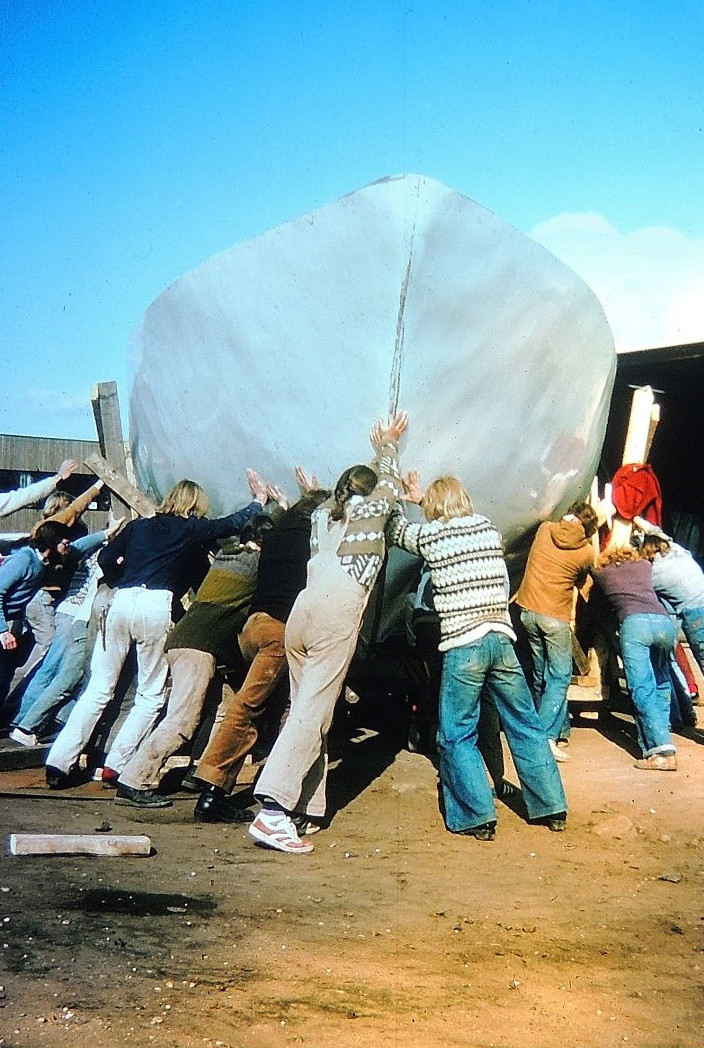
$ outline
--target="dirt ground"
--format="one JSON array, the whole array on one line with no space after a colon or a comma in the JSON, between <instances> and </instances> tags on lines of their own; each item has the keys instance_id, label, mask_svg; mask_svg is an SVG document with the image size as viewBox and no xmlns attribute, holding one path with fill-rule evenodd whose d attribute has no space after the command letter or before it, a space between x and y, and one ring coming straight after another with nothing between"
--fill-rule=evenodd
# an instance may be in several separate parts
<instances>
[{"instance_id":1,"label":"dirt ground","mask_svg":"<svg viewBox=\"0 0 704 1048\"><path fill-rule=\"evenodd\" d=\"M112 794L92 783L59 795L46 791L38 770L1 774L3 847L0 871L0 1044L5 1048L107 1048L127 1044L165 1048L281 1048L292 1045L386 1048L472 1046L504 1048L702 1048L704 1036L704 733L692 728L679 741L678 773L644 773L632 768L635 749L627 717L577 721L563 775L571 807L567 832L558 835L528 824L512 808L499 804L498 836L492 844L447 834L438 811L436 769L427 757L405 751L390 737L351 723L339 730L330 793L334 817L308 856L288 856L255 847L243 827L194 824L192 795L175 793L173 807L149 814L113 804ZM10 857L6 845L10 832L91 833L107 822L115 834L149 834L154 854L145 858Z\"/></svg>"}]
</instances>

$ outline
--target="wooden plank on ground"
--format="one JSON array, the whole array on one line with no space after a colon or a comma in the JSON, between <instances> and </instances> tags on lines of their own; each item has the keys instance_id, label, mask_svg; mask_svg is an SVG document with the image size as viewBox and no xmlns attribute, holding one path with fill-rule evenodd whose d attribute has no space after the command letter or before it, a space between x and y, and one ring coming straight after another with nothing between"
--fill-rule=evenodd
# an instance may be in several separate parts
<instances>
[{"instance_id":1,"label":"wooden plank on ground","mask_svg":"<svg viewBox=\"0 0 704 1048\"><path fill-rule=\"evenodd\" d=\"M127 480L125 475L110 465L103 456L95 453L85 459L85 464L98 476L102 479L110 490L116 492L124 503L142 517L151 517L155 515L156 508L154 503L142 492Z\"/></svg>"},{"instance_id":2,"label":"wooden plank on ground","mask_svg":"<svg viewBox=\"0 0 704 1048\"><path fill-rule=\"evenodd\" d=\"M15 855L90 855L113 856L149 856L151 849L151 839L147 836L118 836L107 834L59 834L55 835L39 834L11 834L9 840L10 854Z\"/></svg>"}]
</instances>

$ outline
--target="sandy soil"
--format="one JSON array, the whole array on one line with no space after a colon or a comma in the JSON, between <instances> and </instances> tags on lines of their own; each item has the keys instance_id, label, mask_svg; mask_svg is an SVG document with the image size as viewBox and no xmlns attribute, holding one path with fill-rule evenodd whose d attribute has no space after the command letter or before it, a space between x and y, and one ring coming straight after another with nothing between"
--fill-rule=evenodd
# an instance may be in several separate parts
<instances>
[{"instance_id":1,"label":"sandy soil","mask_svg":"<svg viewBox=\"0 0 704 1048\"><path fill-rule=\"evenodd\" d=\"M92 783L61 796L47 793L36 770L1 775L3 841L11 831L91 833L107 820L115 834L149 834L155 850L150 858L9 857L0 859L0 962L0 1044L5 1048L111 1048L118 1045L278 1048L289 1045L448 1048L452 1046L648 1048L701 1048L704 1039L704 734L694 729L678 740L680 769L676 774L635 771L630 726L623 717L605 724L581 720L572 735L571 761L561 767L572 810L566 834L528 825L518 813L500 804L498 840L486 844L446 833L438 813L436 770L426 757L403 750L387 737L346 724L338 734L339 762L331 775L332 824L314 838L315 851L309 856L287 856L254 847L243 827L195 825L192 796L176 793L174 807L147 815L112 803L111 794Z\"/></svg>"}]
</instances>

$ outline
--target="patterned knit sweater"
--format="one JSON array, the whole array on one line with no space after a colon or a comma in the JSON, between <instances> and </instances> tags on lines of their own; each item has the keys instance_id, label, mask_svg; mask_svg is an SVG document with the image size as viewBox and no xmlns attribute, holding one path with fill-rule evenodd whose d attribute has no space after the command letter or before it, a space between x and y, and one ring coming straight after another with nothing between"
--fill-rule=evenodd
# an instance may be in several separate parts
<instances>
[{"instance_id":1,"label":"patterned knit sweater","mask_svg":"<svg viewBox=\"0 0 704 1048\"><path fill-rule=\"evenodd\" d=\"M470 643L474 630L492 624L501 626L503 631L511 632L511 622L508 611L509 583L500 534L487 518L477 514L445 521L410 522L397 508L391 516L386 533L390 542L425 559L430 567L435 594L435 606L440 618L441 636L439 650L443 651Z\"/></svg>"},{"instance_id":2,"label":"patterned knit sweater","mask_svg":"<svg viewBox=\"0 0 704 1048\"><path fill-rule=\"evenodd\" d=\"M373 465L378 473L378 484L368 496L352 498L347 504L346 512L347 524L345 533L338 550L341 567L366 589L371 590L383 563L386 548L385 537L385 524L401 493L402 487L399 473L397 444L388 440L377 453ZM313 525L311 535L311 558L318 552L316 529L317 517L322 513L328 513L335 505L334 499L329 499L316 510L312 517Z\"/></svg>"}]
</instances>

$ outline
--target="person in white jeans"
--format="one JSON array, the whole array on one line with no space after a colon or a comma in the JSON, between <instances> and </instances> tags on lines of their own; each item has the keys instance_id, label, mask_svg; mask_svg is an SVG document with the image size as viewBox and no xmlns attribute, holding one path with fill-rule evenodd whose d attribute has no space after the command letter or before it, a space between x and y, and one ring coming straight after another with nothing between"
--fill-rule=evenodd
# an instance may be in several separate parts
<instances>
[{"instance_id":1,"label":"person in white jeans","mask_svg":"<svg viewBox=\"0 0 704 1048\"><path fill-rule=\"evenodd\" d=\"M239 532L268 500L267 487L251 469L247 477L254 499L244 510L216 520L205 520L210 501L201 487L188 479L177 483L152 517L132 521L100 555L99 562L105 573L120 571L114 598L106 615L104 632L95 642L89 682L47 756L46 777L50 789L71 785L70 775L112 697L131 644L135 644L137 659L137 680L134 704L113 742L103 770L103 783L116 785L120 772L154 723L166 697L167 664L163 647L171 622L172 601L183 594L188 563L195 548Z\"/></svg>"}]
</instances>

